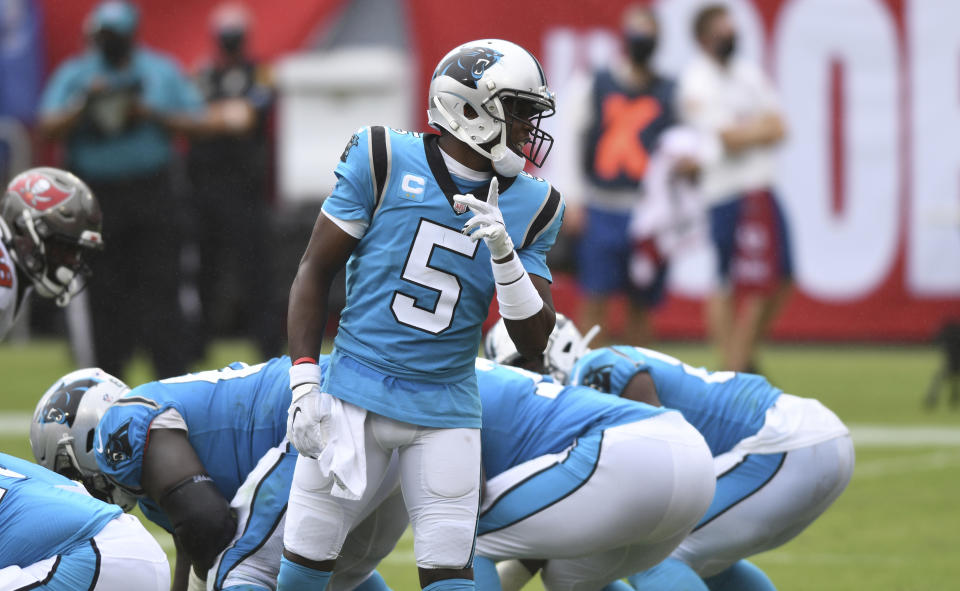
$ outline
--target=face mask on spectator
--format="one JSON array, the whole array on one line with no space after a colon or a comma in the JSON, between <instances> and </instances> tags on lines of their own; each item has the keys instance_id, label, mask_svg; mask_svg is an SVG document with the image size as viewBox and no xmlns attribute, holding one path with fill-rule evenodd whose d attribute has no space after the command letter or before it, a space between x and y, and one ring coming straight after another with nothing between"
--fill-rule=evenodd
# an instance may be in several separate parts
<instances>
[{"instance_id":1,"label":"face mask on spectator","mask_svg":"<svg viewBox=\"0 0 960 591\"><path fill-rule=\"evenodd\" d=\"M131 54L133 45L132 38L128 36L118 34L108 30L100 32L97 38L97 44L102 54L105 61L112 67L118 67L123 65L127 60Z\"/></svg>"},{"instance_id":2,"label":"face mask on spectator","mask_svg":"<svg viewBox=\"0 0 960 591\"><path fill-rule=\"evenodd\" d=\"M716 39L713 48L713 54L722 62L726 62L736 50L736 35L726 35Z\"/></svg>"},{"instance_id":3,"label":"face mask on spectator","mask_svg":"<svg viewBox=\"0 0 960 591\"><path fill-rule=\"evenodd\" d=\"M632 62L637 65L641 66L646 65L655 50L657 43L657 36L641 34L633 34L626 37L626 44L628 53Z\"/></svg>"},{"instance_id":4,"label":"face mask on spectator","mask_svg":"<svg viewBox=\"0 0 960 591\"><path fill-rule=\"evenodd\" d=\"M224 30L219 33L218 38L218 43L223 52L232 56L237 56L243 52L245 40L245 33L241 30Z\"/></svg>"}]
</instances>

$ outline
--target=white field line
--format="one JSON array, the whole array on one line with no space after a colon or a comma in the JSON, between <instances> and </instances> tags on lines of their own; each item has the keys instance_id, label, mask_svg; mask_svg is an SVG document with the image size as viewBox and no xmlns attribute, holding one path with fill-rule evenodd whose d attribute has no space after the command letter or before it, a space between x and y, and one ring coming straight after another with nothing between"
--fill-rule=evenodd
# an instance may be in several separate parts
<instances>
[{"instance_id":1,"label":"white field line","mask_svg":"<svg viewBox=\"0 0 960 591\"><path fill-rule=\"evenodd\" d=\"M861 448L876 447L960 447L960 427L938 426L907 425L850 424L849 427L856 446ZM28 436L31 417L31 413L23 412L0 412L0 437Z\"/></svg>"},{"instance_id":2,"label":"white field line","mask_svg":"<svg viewBox=\"0 0 960 591\"><path fill-rule=\"evenodd\" d=\"M901 567L909 564L910 560L905 557L892 554L837 553L801 553L784 551L781 547L770 552L760 555L762 561L767 563L790 564L820 565L831 566L835 565L848 566L853 563L863 565L869 565L882 568Z\"/></svg>"},{"instance_id":3,"label":"white field line","mask_svg":"<svg viewBox=\"0 0 960 591\"><path fill-rule=\"evenodd\" d=\"M11 437L29 434L29 428L32 417L32 413L20 412L2 412L0 415L0 436L7 436Z\"/></svg>"},{"instance_id":4,"label":"white field line","mask_svg":"<svg viewBox=\"0 0 960 591\"><path fill-rule=\"evenodd\" d=\"M960 452L953 450L937 450L929 452L890 458L879 458L857 461L853 475L854 480L884 478L892 474L904 475L908 473L956 467L960 467Z\"/></svg>"},{"instance_id":5,"label":"white field line","mask_svg":"<svg viewBox=\"0 0 960 591\"><path fill-rule=\"evenodd\" d=\"M861 447L960 447L960 428L956 427L907 425L885 425L853 424L849 426L855 445Z\"/></svg>"}]
</instances>

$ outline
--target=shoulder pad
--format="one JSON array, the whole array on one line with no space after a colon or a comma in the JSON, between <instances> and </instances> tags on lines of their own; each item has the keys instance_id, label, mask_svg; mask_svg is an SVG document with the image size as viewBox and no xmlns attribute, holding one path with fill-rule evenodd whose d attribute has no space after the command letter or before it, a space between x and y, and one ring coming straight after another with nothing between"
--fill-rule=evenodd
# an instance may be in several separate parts
<instances>
[{"instance_id":1,"label":"shoulder pad","mask_svg":"<svg viewBox=\"0 0 960 591\"><path fill-rule=\"evenodd\" d=\"M536 177L529 177L544 185L544 190L539 208L534 215L523 236L521 248L530 247L547 229L551 227L563 210L563 200L560 192L545 181Z\"/></svg>"},{"instance_id":2,"label":"shoulder pad","mask_svg":"<svg viewBox=\"0 0 960 591\"><path fill-rule=\"evenodd\" d=\"M392 157L390 135L385 126L370 126L369 131L369 159L375 199L374 206L374 212L378 209L382 201L383 194L389 182L390 177Z\"/></svg>"}]
</instances>

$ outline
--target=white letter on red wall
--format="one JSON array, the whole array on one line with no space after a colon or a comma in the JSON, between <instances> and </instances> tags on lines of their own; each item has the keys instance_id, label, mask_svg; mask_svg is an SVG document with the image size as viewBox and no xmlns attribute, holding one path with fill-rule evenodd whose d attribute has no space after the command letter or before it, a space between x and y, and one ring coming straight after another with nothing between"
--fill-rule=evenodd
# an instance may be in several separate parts
<instances>
[{"instance_id":1,"label":"white letter on red wall","mask_svg":"<svg viewBox=\"0 0 960 591\"><path fill-rule=\"evenodd\" d=\"M782 153L780 183L791 225L798 284L803 290L817 298L836 301L864 297L887 277L897 254L900 181L897 39L892 18L882 3L868 0L800 0L788 4L780 16L776 38L776 70L790 134Z\"/></svg>"}]
</instances>

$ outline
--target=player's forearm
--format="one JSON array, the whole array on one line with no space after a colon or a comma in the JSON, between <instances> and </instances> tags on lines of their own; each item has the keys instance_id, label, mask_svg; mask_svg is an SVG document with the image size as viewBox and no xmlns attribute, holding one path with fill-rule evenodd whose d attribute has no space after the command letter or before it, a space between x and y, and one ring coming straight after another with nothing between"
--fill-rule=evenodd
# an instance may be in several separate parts
<instances>
[{"instance_id":1,"label":"player's forearm","mask_svg":"<svg viewBox=\"0 0 960 591\"><path fill-rule=\"evenodd\" d=\"M302 261L291 288L288 306L288 342L290 358L294 360L304 357L316 358L320 350L328 312L329 289L333 278L327 276L326 272L314 270L308 261Z\"/></svg>"},{"instance_id":2,"label":"player's forearm","mask_svg":"<svg viewBox=\"0 0 960 591\"><path fill-rule=\"evenodd\" d=\"M67 134L80 122L83 112L83 105L77 105L65 110L44 115L40 119L38 123L38 130L41 137L48 140L53 140L61 138Z\"/></svg>"},{"instance_id":3,"label":"player's forearm","mask_svg":"<svg viewBox=\"0 0 960 591\"><path fill-rule=\"evenodd\" d=\"M729 152L735 153L753 147L778 143L785 137L785 127L782 119L777 113L767 113L759 117L738 125L721 131L720 136L725 148Z\"/></svg>"},{"instance_id":4,"label":"player's forearm","mask_svg":"<svg viewBox=\"0 0 960 591\"><path fill-rule=\"evenodd\" d=\"M518 351L522 356L528 359L534 359L540 356L546 349L548 338L555 325L556 318L549 281L538 276L532 276L525 272L518 282L526 282L530 285L514 285L525 291L531 291L529 298L535 296L540 303L530 315L525 314L517 308L505 310L501 285L497 285L502 317L508 332ZM528 310L532 311L533 305Z\"/></svg>"},{"instance_id":5,"label":"player's forearm","mask_svg":"<svg viewBox=\"0 0 960 591\"><path fill-rule=\"evenodd\" d=\"M178 538L173 536L176 553L173 576L171 580L171 591L187 591L188 587L191 563Z\"/></svg>"},{"instance_id":6,"label":"player's forearm","mask_svg":"<svg viewBox=\"0 0 960 591\"><path fill-rule=\"evenodd\" d=\"M554 310L544 302L543 307L534 315L528 318L519 320L504 320L507 330L519 353L526 359L534 359L541 355L546 348L549 335L553 329L556 320Z\"/></svg>"}]
</instances>

